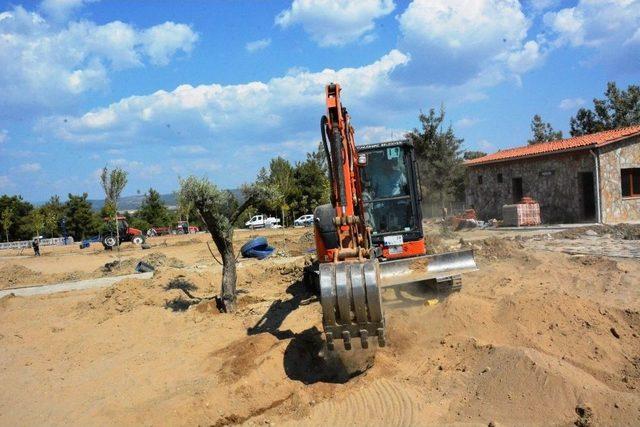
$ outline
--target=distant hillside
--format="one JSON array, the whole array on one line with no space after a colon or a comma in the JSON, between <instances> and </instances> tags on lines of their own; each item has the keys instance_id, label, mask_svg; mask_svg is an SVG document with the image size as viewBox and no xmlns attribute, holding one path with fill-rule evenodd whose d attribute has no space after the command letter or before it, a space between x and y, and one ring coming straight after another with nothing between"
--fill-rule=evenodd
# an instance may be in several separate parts
<instances>
[{"instance_id":1,"label":"distant hillside","mask_svg":"<svg viewBox=\"0 0 640 427\"><path fill-rule=\"evenodd\" d=\"M141 195L124 196L119 200L118 209L121 211L131 211L139 209L145 196L144 194L139 194ZM177 201L174 193L170 193L168 194L162 194L161 198L165 205L170 209L177 209ZM94 211L99 211L104 205L104 199L89 199L90 202ZM240 189L233 189L230 190L239 201L243 200L243 196Z\"/></svg>"}]
</instances>

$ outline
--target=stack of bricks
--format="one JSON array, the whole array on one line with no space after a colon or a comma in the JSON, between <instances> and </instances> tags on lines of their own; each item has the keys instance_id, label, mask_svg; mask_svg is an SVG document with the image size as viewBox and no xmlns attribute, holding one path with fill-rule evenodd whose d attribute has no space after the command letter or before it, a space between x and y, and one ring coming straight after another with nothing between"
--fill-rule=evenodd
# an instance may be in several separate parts
<instances>
[{"instance_id":1,"label":"stack of bricks","mask_svg":"<svg viewBox=\"0 0 640 427\"><path fill-rule=\"evenodd\" d=\"M533 226L541 224L540 208L538 203L534 200L528 197L524 197L518 204L509 205L505 205L502 207L503 219L503 226Z\"/></svg>"}]
</instances>

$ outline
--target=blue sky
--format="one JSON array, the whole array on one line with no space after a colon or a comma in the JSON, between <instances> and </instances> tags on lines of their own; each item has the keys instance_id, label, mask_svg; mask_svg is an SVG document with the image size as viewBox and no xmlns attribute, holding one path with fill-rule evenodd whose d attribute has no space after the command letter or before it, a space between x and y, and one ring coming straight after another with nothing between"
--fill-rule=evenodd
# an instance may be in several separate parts
<instances>
[{"instance_id":1,"label":"blue sky","mask_svg":"<svg viewBox=\"0 0 640 427\"><path fill-rule=\"evenodd\" d=\"M621 86L638 83L640 72L640 0L533 0L520 2L513 0L344 0L143 2L95 0L45 0L41 2L0 2L0 193L17 194L36 202L57 194L88 192L92 198L102 197L96 172L104 166L121 166L131 173L125 195L153 187L164 193L177 189L178 176L203 175L226 189L254 179L258 169L278 154L296 162L317 145L325 84L335 80L343 85L343 100L351 113L359 143L368 143L398 137L417 125L418 112L444 104L456 134L465 139L465 149L490 151L526 143L531 117L537 113L567 134L569 119L580 106L590 106L592 98L601 96L607 81L614 80Z\"/></svg>"}]
</instances>

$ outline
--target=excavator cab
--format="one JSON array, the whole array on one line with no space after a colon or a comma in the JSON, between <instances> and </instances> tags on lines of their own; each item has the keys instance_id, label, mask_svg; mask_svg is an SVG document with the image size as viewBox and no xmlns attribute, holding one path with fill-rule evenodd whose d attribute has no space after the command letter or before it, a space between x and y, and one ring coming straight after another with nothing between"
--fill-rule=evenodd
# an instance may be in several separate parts
<instances>
[{"instance_id":1,"label":"excavator cab","mask_svg":"<svg viewBox=\"0 0 640 427\"><path fill-rule=\"evenodd\" d=\"M422 226L421 197L413 144L406 140L387 142L358 146L359 161L362 165L361 177L366 224L370 228L372 247L379 251L378 256L382 260L402 258L425 254Z\"/></svg>"}]
</instances>

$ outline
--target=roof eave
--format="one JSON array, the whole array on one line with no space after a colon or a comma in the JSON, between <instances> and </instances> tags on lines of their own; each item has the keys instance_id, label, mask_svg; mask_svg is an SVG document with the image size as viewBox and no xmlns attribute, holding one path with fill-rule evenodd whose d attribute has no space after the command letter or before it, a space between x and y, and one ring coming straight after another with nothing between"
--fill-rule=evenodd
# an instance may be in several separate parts
<instances>
[{"instance_id":1,"label":"roof eave","mask_svg":"<svg viewBox=\"0 0 640 427\"><path fill-rule=\"evenodd\" d=\"M599 146L596 144L584 145L586 146L577 147L569 149L558 150L534 154L514 157L505 158L501 159L489 160L483 162L471 163L465 164L466 167L471 167L491 164L508 162L520 160L560 154L565 153L585 150L595 148Z\"/></svg>"}]
</instances>

